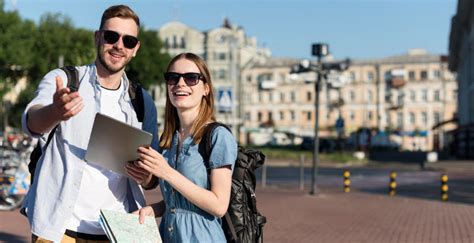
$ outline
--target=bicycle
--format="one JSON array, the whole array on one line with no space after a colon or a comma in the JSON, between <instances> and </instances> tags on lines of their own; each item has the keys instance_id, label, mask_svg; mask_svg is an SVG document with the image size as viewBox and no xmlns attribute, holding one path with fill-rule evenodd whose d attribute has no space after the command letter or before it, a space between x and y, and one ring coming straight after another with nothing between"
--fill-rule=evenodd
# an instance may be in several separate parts
<instances>
[{"instance_id":1,"label":"bicycle","mask_svg":"<svg viewBox=\"0 0 474 243\"><path fill-rule=\"evenodd\" d=\"M25 198L27 192L30 186L30 176L27 163L28 163L27 157L31 149L25 147L24 149L18 150L8 146L1 146L0 149L0 211L6 211L13 210L21 206Z\"/></svg>"}]
</instances>

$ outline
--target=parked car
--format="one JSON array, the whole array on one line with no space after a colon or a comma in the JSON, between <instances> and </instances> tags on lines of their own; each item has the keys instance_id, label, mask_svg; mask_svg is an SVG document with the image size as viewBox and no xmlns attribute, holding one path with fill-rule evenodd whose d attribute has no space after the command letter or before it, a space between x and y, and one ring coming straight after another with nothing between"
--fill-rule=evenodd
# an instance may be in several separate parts
<instances>
[{"instance_id":1,"label":"parked car","mask_svg":"<svg viewBox=\"0 0 474 243\"><path fill-rule=\"evenodd\" d=\"M335 151L336 145L336 144L334 140L330 138L319 138L319 152L326 152L326 153ZM314 137L303 137L303 140L300 146L301 146L301 149L306 150L313 150L314 148Z\"/></svg>"}]
</instances>

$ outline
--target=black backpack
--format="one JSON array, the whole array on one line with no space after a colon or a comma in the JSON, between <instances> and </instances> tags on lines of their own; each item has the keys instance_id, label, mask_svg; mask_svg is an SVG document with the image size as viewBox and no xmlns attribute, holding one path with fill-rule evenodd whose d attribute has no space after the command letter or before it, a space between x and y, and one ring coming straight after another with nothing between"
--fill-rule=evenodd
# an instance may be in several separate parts
<instances>
[{"instance_id":1,"label":"black backpack","mask_svg":"<svg viewBox=\"0 0 474 243\"><path fill-rule=\"evenodd\" d=\"M264 164L265 158L264 154L259 151L246 149L242 146L238 146L238 153L232 177L232 182L230 202L227 212L222 219L222 226L228 242L245 243L256 242L263 242L263 227L266 222L266 217L260 214L257 208L256 196L255 191L256 183L255 170ZM209 158L212 150L211 143L211 135L213 130L218 126L222 126L231 131L226 125L216 122L214 122L207 125L200 143L198 149L206 164L207 169L209 166Z\"/></svg>"},{"instance_id":2,"label":"black backpack","mask_svg":"<svg viewBox=\"0 0 474 243\"><path fill-rule=\"evenodd\" d=\"M144 104L142 87L138 83L134 82L130 82L129 93L131 100L133 106L137 115L138 121L143 122L144 114ZM48 146L59 124L53 128L49 134L48 138L43 148L40 145L40 143L38 143L30 155L30 161L28 167L31 176L30 179L32 185L34 180L34 175L36 167L38 161L42 155L42 151ZM78 91L80 83L79 74L77 70L74 66L65 66L60 68L66 73L67 79L67 87L72 91L70 92Z\"/></svg>"}]
</instances>

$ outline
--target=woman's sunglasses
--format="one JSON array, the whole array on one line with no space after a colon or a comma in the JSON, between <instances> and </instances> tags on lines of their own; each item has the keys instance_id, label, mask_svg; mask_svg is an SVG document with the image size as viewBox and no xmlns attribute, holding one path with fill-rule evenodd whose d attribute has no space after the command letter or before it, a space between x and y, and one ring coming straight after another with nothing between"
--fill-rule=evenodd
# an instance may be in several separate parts
<instances>
[{"instance_id":1,"label":"woman's sunglasses","mask_svg":"<svg viewBox=\"0 0 474 243\"><path fill-rule=\"evenodd\" d=\"M166 81L168 85L176 85L179 81L182 76L187 86L193 86L198 84L199 80L203 78L203 76L199 73L192 73L194 72L185 73L168 72L164 73L164 78Z\"/></svg>"},{"instance_id":2,"label":"woman's sunglasses","mask_svg":"<svg viewBox=\"0 0 474 243\"><path fill-rule=\"evenodd\" d=\"M103 37L106 43L109 44L114 44L120 39L121 35L118 33L114 31L108 30L103 30ZM128 49L133 49L138 43L138 38L133 36L127 35L122 35L122 40L124 47L126 47Z\"/></svg>"}]
</instances>

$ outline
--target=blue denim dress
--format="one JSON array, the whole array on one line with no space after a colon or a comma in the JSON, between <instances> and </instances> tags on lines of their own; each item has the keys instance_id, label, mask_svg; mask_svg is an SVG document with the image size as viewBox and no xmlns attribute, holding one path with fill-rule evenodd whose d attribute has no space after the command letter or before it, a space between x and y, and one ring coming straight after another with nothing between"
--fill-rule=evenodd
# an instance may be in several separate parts
<instances>
[{"instance_id":1,"label":"blue denim dress","mask_svg":"<svg viewBox=\"0 0 474 243\"><path fill-rule=\"evenodd\" d=\"M197 207L175 190L166 182L160 179L160 186L166 205L166 210L161 220L160 227L160 233L164 242L226 242L224 234L221 227L221 222L220 218L214 216ZM178 132L176 132L173 137L172 145L170 149L163 150L162 154L169 164L183 175L197 185L210 190L207 168L198 150L198 145L194 143L190 136L183 141L181 150L177 152L178 142ZM229 131L223 127L218 127L214 129L211 137L212 145L212 151L210 155L209 164L210 169L217 168L230 164L233 169L237 154L237 145L235 139Z\"/></svg>"}]
</instances>

